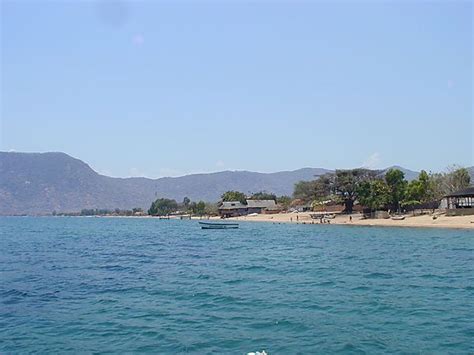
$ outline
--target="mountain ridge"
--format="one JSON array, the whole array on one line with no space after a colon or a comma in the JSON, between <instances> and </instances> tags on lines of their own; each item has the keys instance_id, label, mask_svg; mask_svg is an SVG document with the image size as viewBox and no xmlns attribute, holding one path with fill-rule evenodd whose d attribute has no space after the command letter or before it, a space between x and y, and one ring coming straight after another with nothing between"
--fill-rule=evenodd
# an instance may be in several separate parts
<instances>
[{"instance_id":1,"label":"mountain ridge","mask_svg":"<svg viewBox=\"0 0 474 355\"><path fill-rule=\"evenodd\" d=\"M127 209L138 207L147 209L153 200L159 197L171 198L181 201L186 196L192 200L217 201L222 193L228 190L238 190L248 194L264 190L279 195L291 195L295 182L314 179L318 175L333 171L329 169L308 167L290 171L282 171L271 173L263 173L248 171L227 171L193 174L176 177L165 177L154 179L142 177L110 177L98 173L85 162L62 152L32 153L10 152L0 152L0 215L27 214L47 214L53 212L70 212L79 211L84 208ZM402 168L408 180L416 178L418 172Z\"/></svg>"},{"instance_id":2,"label":"mountain ridge","mask_svg":"<svg viewBox=\"0 0 474 355\"><path fill-rule=\"evenodd\" d=\"M311 179L330 170L319 168L304 168L293 171L285 171L273 173L259 173L248 171L224 171L220 172L192 174L179 177L165 177L154 179L142 177L118 178L99 174L83 161L61 152L33 153L9 152L0 152L0 215L21 214L45 214L53 211L62 212L78 211L84 208L128 209L136 207L147 208L156 197L173 198L180 201L186 196L193 200L217 201L221 194L230 189L239 190L249 193L265 190L274 192L279 195L292 193L294 182Z\"/></svg>"}]
</instances>

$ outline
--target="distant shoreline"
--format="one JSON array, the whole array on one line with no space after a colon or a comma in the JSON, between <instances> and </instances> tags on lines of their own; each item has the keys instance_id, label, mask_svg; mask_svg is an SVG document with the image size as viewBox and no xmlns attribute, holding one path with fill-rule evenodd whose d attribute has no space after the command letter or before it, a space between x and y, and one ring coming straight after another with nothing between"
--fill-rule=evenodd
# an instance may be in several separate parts
<instances>
[{"instance_id":1,"label":"distant shoreline","mask_svg":"<svg viewBox=\"0 0 474 355\"><path fill-rule=\"evenodd\" d=\"M361 214L352 214L352 222L349 215L338 215L328 223L323 223L322 225L328 225L372 227L393 227L416 228L428 228L461 229L474 230L474 216L453 216L448 217L443 215L434 220L431 215L414 216L406 215L405 220L379 219L361 219ZM240 221L247 221L273 223L321 225L320 221L312 219L309 212L301 213L282 213L270 215L263 214L255 216L245 216L230 218L225 220Z\"/></svg>"},{"instance_id":2,"label":"distant shoreline","mask_svg":"<svg viewBox=\"0 0 474 355\"><path fill-rule=\"evenodd\" d=\"M258 222L262 223L306 225L332 225L354 227L392 227L415 228L434 228L451 229L474 230L474 216L456 216L448 217L443 215L434 220L431 215L415 216L406 215L405 220L380 219L361 219L361 214L352 214L352 223L349 215L338 215L328 223L321 224L319 220L315 220L310 217L310 212L303 212L301 213L260 214L255 216L243 216L224 219L215 216L211 217L192 217L193 221L206 220ZM70 217L91 218L144 219L159 219L159 217L149 216L114 216L110 215L98 216L42 216L0 216L1 217L52 217L59 218ZM181 220L173 215L169 220ZM162 218L164 221L168 218Z\"/></svg>"}]
</instances>

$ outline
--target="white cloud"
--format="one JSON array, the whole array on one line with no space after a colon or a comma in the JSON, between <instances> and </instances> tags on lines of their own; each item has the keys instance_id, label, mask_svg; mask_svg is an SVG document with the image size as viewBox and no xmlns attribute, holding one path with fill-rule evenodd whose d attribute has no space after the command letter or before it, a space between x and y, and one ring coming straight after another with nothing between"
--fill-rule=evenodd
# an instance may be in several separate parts
<instances>
[{"instance_id":1,"label":"white cloud","mask_svg":"<svg viewBox=\"0 0 474 355\"><path fill-rule=\"evenodd\" d=\"M365 168L371 169L375 169L379 167L380 166L381 158L380 153L376 152L372 154L363 162L362 166Z\"/></svg>"}]
</instances>

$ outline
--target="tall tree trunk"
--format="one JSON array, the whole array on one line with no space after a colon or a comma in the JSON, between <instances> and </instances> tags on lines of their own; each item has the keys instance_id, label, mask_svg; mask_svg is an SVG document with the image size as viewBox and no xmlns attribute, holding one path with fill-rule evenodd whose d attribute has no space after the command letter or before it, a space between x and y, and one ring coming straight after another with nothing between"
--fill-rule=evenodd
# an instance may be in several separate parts
<instances>
[{"instance_id":1,"label":"tall tree trunk","mask_svg":"<svg viewBox=\"0 0 474 355\"><path fill-rule=\"evenodd\" d=\"M354 202L352 199L346 199L345 202L345 207L344 212L348 214L351 214L353 212L353 208Z\"/></svg>"}]
</instances>

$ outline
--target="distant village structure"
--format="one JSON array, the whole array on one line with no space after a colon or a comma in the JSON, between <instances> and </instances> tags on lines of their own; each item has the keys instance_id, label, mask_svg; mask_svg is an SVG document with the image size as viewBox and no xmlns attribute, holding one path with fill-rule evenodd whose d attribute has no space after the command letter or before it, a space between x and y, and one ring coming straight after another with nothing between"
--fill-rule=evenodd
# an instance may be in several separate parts
<instances>
[{"instance_id":1,"label":"distant village structure","mask_svg":"<svg viewBox=\"0 0 474 355\"><path fill-rule=\"evenodd\" d=\"M450 194L445 197L447 209L446 214L451 216L470 215L474 215L474 185L465 189Z\"/></svg>"},{"instance_id":2,"label":"distant village structure","mask_svg":"<svg viewBox=\"0 0 474 355\"><path fill-rule=\"evenodd\" d=\"M244 204L239 201L229 201L223 202L219 209L219 213L222 218L236 217L255 213L260 214L262 213L267 214L277 213L280 212L280 208L276 204L274 200L252 200L248 199L250 200L246 200L247 204Z\"/></svg>"},{"instance_id":3,"label":"distant village structure","mask_svg":"<svg viewBox=\"0 0 474 355\"><path fill-rule=\"evenodd\" d=\"M222 204L219 208L219 213L222 218L226 218L235 217L241 216L247 214L247 206L239 201L226 201L222 203Z\"/></svg>"}]
</instances>

